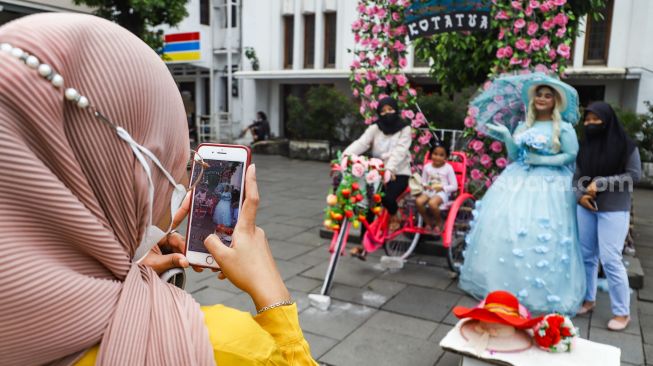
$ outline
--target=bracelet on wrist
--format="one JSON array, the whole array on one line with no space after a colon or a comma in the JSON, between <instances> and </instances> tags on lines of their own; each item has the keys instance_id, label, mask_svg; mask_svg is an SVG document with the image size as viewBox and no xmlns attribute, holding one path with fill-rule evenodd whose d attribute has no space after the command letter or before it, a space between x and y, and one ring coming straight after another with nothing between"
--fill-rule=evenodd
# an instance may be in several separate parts
<instances>
[{"instance_id":1,"label":"bracelet on wrist","mask_svg":"<svg viewBox=\"0 0 653 366\"><path fill-rule=\"evenodd\" d=\"M291 305L295 303L293 299L289 299L287 300L286 300L269 305L257 310L257 314L260 314L268 310L279 307L283 306L287 306Z\"/></svg>"}]
</instances>

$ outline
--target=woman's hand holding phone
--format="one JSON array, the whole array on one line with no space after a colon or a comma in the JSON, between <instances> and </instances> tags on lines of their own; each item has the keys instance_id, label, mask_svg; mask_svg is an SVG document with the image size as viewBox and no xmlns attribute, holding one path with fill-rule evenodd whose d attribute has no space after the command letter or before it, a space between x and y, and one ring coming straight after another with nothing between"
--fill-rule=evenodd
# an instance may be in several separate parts
<instances>
[{"instance_id":1,"label":"woman's hand holding phone","mask_svg":"<svg viewBox=\"0 0 653 366\"><path fill-rule=\"evenodd\" d=\"M184 237L175 231L173 231L161 240L158 245L152 248L141 263L154 269L159 275L168 270L174 268L188 268L189 262L184 255L185 245L185 241ZM191 197L189 192L185 198L180 208L173 219L172 227L175 228L181 223L188 214L190 207ZM168 254L163 254L164 251Z\"/></svg>"},{"instance_id":2,"label":"woman's hand holding phone","mask_svg":"<svg viewBox=\"0 0 653 366\"><path fill-rule=\"evenodd\" d=\"M220 279L228 278L234 285L250 295L257 309L282 301L290 299L290 295L277 268L265 235L262 229L257 227L255 223L259 199L254 164L246 170L245 187L245 198L239 218L233 234L231 247L225 246L215 234L210 235L203 243L220 266L221 271L219 275Z\"/></svg>"}]
</instances>

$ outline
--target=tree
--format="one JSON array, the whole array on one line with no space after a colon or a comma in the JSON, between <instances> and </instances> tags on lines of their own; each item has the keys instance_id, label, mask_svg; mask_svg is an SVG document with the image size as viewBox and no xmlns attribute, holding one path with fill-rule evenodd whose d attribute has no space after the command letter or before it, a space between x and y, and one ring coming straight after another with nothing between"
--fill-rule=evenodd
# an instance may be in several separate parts
<instances>
[{"instance_id":1,"label":"tree","mask_svg":"<svg viewBox=\"0 0 653 366\"><path fill-rule=\"evenodd\" d=\"M494 65L499 44L497 40L499 35L499 29L495 26L490 32L482 33L464 33L456 32L437 34L431 37L418 39L415 43L416 56L425 60L432 60L432 65L429 72L442 87L443 92L454 92L470 86L478 86L486 80ZM570 11L569 23L567 27L572 35L577 35L579 31L579 19L586 15L597 17L601 16L600 12L604 9L606 0L569 0L566 5ZM511 3L507 0L492 0L494 3Z\"/></svg>"},{"instance_id":2,"label":"tree","mask_svg":"<svg viewBox=\"0 0 653 366\"><path fill-rule=\"evenodd\" d=\"M163 30L154 31L151 29L157 26L165 24L171 26L175 26L188 15L185 7L188 0L72 0L77 5L83 4L95 9L94 14L117 23L130 31L140 38L153 48L155 51L160 52L163 46Z\"/></svg>"}]
</instances>

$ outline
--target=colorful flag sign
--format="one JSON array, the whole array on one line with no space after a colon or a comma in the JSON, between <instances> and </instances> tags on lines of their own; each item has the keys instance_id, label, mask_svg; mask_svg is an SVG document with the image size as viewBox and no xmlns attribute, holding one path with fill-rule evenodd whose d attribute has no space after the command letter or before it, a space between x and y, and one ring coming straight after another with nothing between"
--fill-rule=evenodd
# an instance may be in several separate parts
<instances>
[{"instance_id":1,"label":"colorful flag sign","mask_svg":"<svg viewBox=\"0 0 653 366\"><path fill-rule=\"evenodd\" d=\"M414 1L405 11L405 23L408 28L409 39L414 39L420 37L428 36L439 33L457 31L488 31L490 27L490 0L422 0L420 1Z\"/></svg>"},{"instance_id":2,"label":"colorful flag sign","mask_svg":"<svg viewBox=\"0 0 653 366\"><path fill-rule=\"evenodd\" d=\"M198 61L201 59L200 48L200 32L190 32L188 33L165 34L164 39L164 45L163 52L165 61L170 62Z\"/></svg>"}]
</instances>

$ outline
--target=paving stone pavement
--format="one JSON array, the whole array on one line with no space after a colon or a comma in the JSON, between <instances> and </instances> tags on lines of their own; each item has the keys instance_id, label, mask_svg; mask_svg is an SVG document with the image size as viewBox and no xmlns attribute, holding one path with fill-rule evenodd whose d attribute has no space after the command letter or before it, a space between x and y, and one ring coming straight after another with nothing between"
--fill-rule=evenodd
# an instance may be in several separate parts
<instances>
[{"instance_id":1,"label":"paving stone pavement","mask_svg":"<svg viewBox=\"0 0 653 366\"><path fill-rule=\"evenodd\" d=\"M325 195L329 187L328 163L292 160L277 156L256 155L253 160L256 164L261 201L257 223L266 231L274 257L285 281L299 305L301 325L316 360L324 365L404 365L449 366L460 365L460 356L442 351L438 344L457 321L450 310L457 305L471 306L477 303L458 289L442 258L425 256L430 266L410 264L401 270L383 270L379 265L380 254L374 253L365 263L347 256L341 257L331 294L333 299L330 311L324 312L309 306L307 294L319 292L329 256L327 250L328 240L319 237ZM632 323L624 333L609 332L605 325L610 316L609 299L607 293L599 293L597 309L594 313L573 319L584 338L617 346L622 349L622 365L653 365L653 191L637 190L635 196L637 253L645 272L644 288L632 295ZM252 313L254 308L249 297L227 281L218 281L213 274L187 271L187 290L202 304L222 303Z\"/></svg>"}]
</instances>

